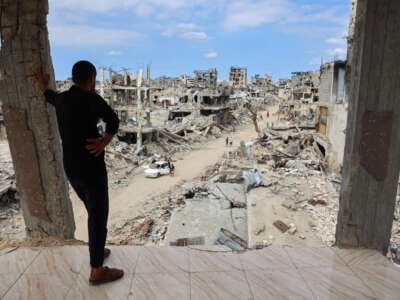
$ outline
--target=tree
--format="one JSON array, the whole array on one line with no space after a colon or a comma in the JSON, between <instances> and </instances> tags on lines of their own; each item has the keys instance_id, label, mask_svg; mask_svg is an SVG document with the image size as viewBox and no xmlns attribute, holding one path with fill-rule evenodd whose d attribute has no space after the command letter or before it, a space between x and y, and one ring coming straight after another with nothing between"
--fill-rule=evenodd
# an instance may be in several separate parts
<instances>
[{"instance_id":1,"label":"tree","mask_svg":"<svg viewBox=\"0 0 400 300\"><path fill-rule=\"evenodd\" d=\"M55 114L52 107L46 104L36 83L35 72L41 66L52 75L52 84L54 88L54 75L50 53L47 26L48 1L42 0L0 0L1 47L0 54L0 96L3 103L3 113L15 171L17 188L19 194L28 237L43 237L54 236L62 238L73 238L75 227L71 202L69 198L68 189L62 165L60 141L56 125Z\"/></svg>"}]
</instances>

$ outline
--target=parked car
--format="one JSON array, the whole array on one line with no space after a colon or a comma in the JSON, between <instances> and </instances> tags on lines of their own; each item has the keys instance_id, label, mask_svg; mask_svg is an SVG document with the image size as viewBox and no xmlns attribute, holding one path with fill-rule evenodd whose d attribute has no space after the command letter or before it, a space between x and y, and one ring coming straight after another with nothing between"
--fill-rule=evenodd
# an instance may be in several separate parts
<instances>
[{"instance_id":1,"label":"parked car","mask_svg":"<svg viewBox=\"0 0 400 300\"><path fill-rule=\"evenodd\" d=\"M156 178L160 176L170 174L170 169L167 161L157 161L153 163L145 170L145 176L147 177Z\"/></svg>"}]
</instances>

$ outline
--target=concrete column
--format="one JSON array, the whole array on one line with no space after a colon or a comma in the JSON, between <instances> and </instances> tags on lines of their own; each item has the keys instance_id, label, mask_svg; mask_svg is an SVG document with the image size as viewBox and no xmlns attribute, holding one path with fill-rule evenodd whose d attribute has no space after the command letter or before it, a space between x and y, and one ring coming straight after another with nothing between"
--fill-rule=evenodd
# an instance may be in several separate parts
<instances>
[{"instance_id":1,"label":"concrete column","mask_svg":"<svg viewBox=\"0 0 400 300\"><path fill-rule=\"evenodd\" d=\"M349 103L349 110L341 192L336 238L336 244L340 247L359 247L377 249L385 253L388 247L390 239L400 166L400 87L399 83L400 73L400 0L358 0L356 12L354 37L352 44L348 71L350 72Z\"/></svg>"},{"instance_id":2,"label":"concrete column","mask_svg":"<svg viewBox=\"0 0 400 300\"><path fill-rule=\"evenodd\" d=\"M0 18L1 43L0 58L0 94L3 101L3 109L5 124L16 176L16 183L25 222L27 235L31 237L42 237L55 236L61 238L73 238L75 228L72 207L69 197L68 188L62 164L60 141L57 128L54 110L50 105L46 104L42 93L39 89L35 77L35 73L38 68L42 67L51 74L51 86L55 87L54 75L48 38L47 25L48 1L40 0L0 0L1 13Z\"/></svg>"},{"instance_id":3,"label":"concrete column","mask_svg":"<svg viewBox=\"0 0 400 300\"><path fill-rule=\"evenodd\" d=\"M110 107L114 108L114 103L116 99L115 91L113 89L113 85L112 80L113 72L111 68L108 69L109 73L109 82L110 94L111 92L110 97L110 104L109 102Z\"/></svg>"},{"instance_id":4,"label":"concrete column","mask_svg":"<svg viewBox=\"0 0 400 300\"><path fill-rule=\"evenodd\" d=\"M100 67L100 95L103 99L105 95L104 92L104 67Z\"/></svg>"},{"instance_id":5,"label":"concrete column","mask_svg":"<svg viewBox=\"0 0 400 300\"><path fill-rule=\"evenodd\" d=\"M141 119L142 109L141 88L143 72L141 68L137 73L136 83L137 101L137 120L138 124L137 141L137 151L140 151L142 147L143 143L142 138L142 123Z\"/></svg>"}]
</instances>

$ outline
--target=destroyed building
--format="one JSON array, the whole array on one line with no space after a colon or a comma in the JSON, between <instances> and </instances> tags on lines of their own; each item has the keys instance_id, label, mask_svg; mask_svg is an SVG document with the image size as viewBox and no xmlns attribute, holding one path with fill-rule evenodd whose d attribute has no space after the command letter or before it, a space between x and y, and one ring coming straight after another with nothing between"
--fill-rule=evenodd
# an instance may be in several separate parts
<instances>
[{"instance_id":1,"label":"destroyed building","mask_svg":"<svg viewBox=\"0 0 400 300\"><path fill-rule=\"evenodd\" d=\"M158 90L165 89L171 87L178 87L182 85L182 79L179 77L172 77L164 76L160 76L150 80L150 85L156 89L160 89Z\"/></svg>"},{"instance_id":2,"label":"destroyed building","mask_svg":"<svg viewBox=\"0 0 400 300\"><path fill-rule=\"evenodd\" d=\"M288 78L282 78L278 80L278 96L283 99L288 100L291 96L291 80Z\"/></svg>"},{"instance_id":3,"label":"destroyed building","mask_svg":"<svg viewBox=\"0 0 400 300\"><path fill-rule=\"evenodd\" d=\"M233 66L230 69L229 80L230 84L234 87L246 87L247 85L247 68L243 67L239 67Z\"/></svg>"},{"instance_id":4,"label":"destroyed building","mask_svg":"<svg viewBox=\"0 0 400 300\"><path fill-rule=\"evenodd\" d=\"M309 103L313 102L318 101L318 94L319 80L320 70L310 71L292 72L291 84L292 94L292 100L300 100L305 103Z\"/></svg>"},{"instance_id":5,"label":"destroyed building","mask_svg":"<svg viewBox=\"0 0 400 300\"><path fill-rule=\"evenodd\" d=\"M270 75L266 74L262 77L258 74L255 75L251 77L251 83L249 86L249 92L251 97L265 97L267 93L277 94L278 92L278 87L277 83L273 82L272 78Z\"/></svg>"},{"instance_id":6,"label":"destroyed building","mask_svg":"<svg viewBox=\"0 0 400 300\"><path fill-rule=\"evenodd\" d=\"M56 90L60 92L64 91L69 90L69 89L73 84L72 78L68 78L65 80L57 80L56 83Z\"/></svg>"},{"instance_id":7,"label":"destroyed building","mask_svg":"<svg viewBox=\"0 0 400 300\"><path fill-rule=\"evenodd\" d=\"M257 86L264 87L270 85L268 84L272 84L272 76L265 74L262 78L259 74L255 74L251 79L251 84L255 86Z\"/></svg>"},{"instance_id":8,"label":"destroyed building","mask_svg":"<svg viewBox=\"0 0 400 300\"><path fill-rule=\"evenodd\" d=\"M194 73L195 75L194 82L197 87L202 88L216 89L217 85L217 79L218 75L217 70L216 68L211 68L207 70L195 70Z\"/></svg>"},{"instance_id":9,"label":"destroyed building","mask_svg":"<svg viewBox=\"0 0 400 300\"><path fill-rule=\"evenodd\" d=\"M185 75L181 75L180 78L182 82L183 85L187 88L192 88L196 86L195 78L192 77L188 75L184 74Z\"/></svg>"},{"instance_id":10,"label":"destroyed building","mask_svg":"<svg viewBox=\"0 0 400 300\"><path fill-rule=\"evenodd\" d=\"M319 100L319 117L317 125L317 131L322 134L326 135L329 139L331 144L328 159L329 166L333 169L340 170L343 161L347 119L347 104L345 92L345 81L346 63L343 61L336 61L326 63L321 66L320 75Z\"/></svg>"}]
</instances>

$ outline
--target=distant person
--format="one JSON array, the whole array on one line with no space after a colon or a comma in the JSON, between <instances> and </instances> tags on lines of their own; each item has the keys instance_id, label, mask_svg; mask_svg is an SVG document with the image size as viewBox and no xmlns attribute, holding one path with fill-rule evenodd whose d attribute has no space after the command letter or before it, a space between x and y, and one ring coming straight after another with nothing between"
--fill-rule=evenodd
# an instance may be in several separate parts
<instances>
[{"instance_id":1,"label":"distant person","mask_svg":"<svg viewBox=\"0 0 400 300\"><path fill-rule=\"evenodd\" d=\"M269 111L267 111L267 118L269 118Z\"/></svg>"},{"instance_id":2,"label":"distant person","mask_svg":"<svg viewBox=\"0 0 400 300\"><path fill-rule=\"evenodd\" d=\"M87 61L79 61L72 67L72 79L74 84L69 90L62 93L58 93L47 88L51 77L40 68L36 75L39 87L44 93L47 102L55 107L58 125L62 143L64 169L69 181L86 208L88 215L88 234L91 271L89 279L90 284L99 284L116 280L122 277L124 273L122 269L109 268L103 265L104 259L110 255L111 251L105 247L107 232L107 222L109 209L108 186L107 172L104 157L104 150L117 132L119 125L119 121L117 116L104 99L95 93L96 71L94 65ZM105 134L102 138L98 132L97 123L100 118L106 123Z\"/></svg>"},{"instance_id":3,"label":"distant person","mask_svg":"<svg viewBox=\"0 0 400 300\"><path fill-rule=\"evenodd\" d=\"M173 176L174 176L175 172L175 168L174 164L171 163L170 171L170 175Z\"/></svg>"},{"instance_id":4,"label":"distant person","mask_svg":"<svg viewBox=\"0 0 400 300\"><path fill-rule=\"evenodd\" d=\"M168 167L171 171L171 165L172 167L171 162L168 158L167 163Z\"/></svg>"},{"instance_id":5,"label":"distant person","mask_svg":"<svg viewBox=\"0 0 400 300\"><path fill-rule=\"evenodd\" d=\"M227 137L226 136L225 143L226 141L226 146L228 146L229 142L229 138Z\"/></svg>"}]
</instances>

